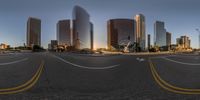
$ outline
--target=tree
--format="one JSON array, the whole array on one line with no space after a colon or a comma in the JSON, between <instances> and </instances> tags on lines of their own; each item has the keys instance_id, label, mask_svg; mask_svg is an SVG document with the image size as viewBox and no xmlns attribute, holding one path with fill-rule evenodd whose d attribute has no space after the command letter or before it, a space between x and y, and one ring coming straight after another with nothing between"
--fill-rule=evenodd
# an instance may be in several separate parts
<instances>
[{"instance_id":1,"label":"tree","mask_svg":"<svg viewBox=\"0 0 200 100\"><path fill-rule=\"evenodd\" d=\"M44 50L44 49L38 45L33 45L32 51L35 52L45 51Z\"/></svg>"}]
</instances>

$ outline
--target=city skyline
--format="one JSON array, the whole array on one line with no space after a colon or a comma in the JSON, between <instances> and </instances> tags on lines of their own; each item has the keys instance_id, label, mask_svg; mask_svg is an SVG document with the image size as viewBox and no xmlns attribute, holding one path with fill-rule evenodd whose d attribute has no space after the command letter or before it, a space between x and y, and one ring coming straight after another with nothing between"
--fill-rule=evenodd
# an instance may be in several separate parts
<instances>
[{"instance_id":1,"label":"city skyline","mask_svg":"<svg viewBox=\"0 0 200 100\"><path fill-rule=\"evenodd\" d=\"M9 1L4 0L1 4L1 8L0 12L2 13L0 17L0 42L9 44L12 46L17 46L25 44L26 38L25 34L26 32L26 25L25 23L28 17L31 16L39 18L42 20L42 45L46 48L50 40L56 39L56 21L63 19L71 19L71 14L73 6L78 5L82 7L87 10L91 17L91 21L94 25L94 45L100 47L106 47L107 41L107 37L106 39L107 34L106 23L109 19L118 18L133 18L136 14L141 13L145 15L146 21L146 34L151 34L151 39L153 35L153 23L157 20L161 20L165 22L167 30L173 33L172 36L172 44L176 44L176 38L183 35L187 35L191 38L191 42L192 47L197 48L198 46L198 34L195 29L200 27L197 21L200 15L195 13L199 7L197 6L191 6L197 4L198 4L199 0L189 1L190 0L182 1L178 0L174 1L171 0L167 1L160 1L152 0L152 3L147 2L134 0L132 1L128 0L110 1L97 5L99 1L95 1L87 0L89 2L68 0L55 1L49 1L46 6L44 4L45 0L41 1L37 0L33 2L31 1L20 0L16 3L10 5ZM34 6L31 6L24 10L25 6L32 3L36 4L40 7L34 9ZM160 11L157 7L150 7L151 4L158 4L163 5L163 7L159 7ZM118 5L122 4L128 5L120 10L119 11ZM55 6L55 8L48 12L51 6ZM104 9L99 5L105 5ZM35 9L42 9L41 12ZM144 10L145 8L149 8L148 10ZM151 40L151 44L153 44L153 40ZM113 6L108 6L113 3ZM118 10L114 11L113 9L118 9ZM189 6L185 7L185 5L186 4ZM171 6L172 1L174 3ZM170 8L166 7L170 5ZM156 13L161 12L158 14ZM136 5L139 4L139 6ZM12 30L9 29L12 28Z\"/></svg>"}]
</instances>

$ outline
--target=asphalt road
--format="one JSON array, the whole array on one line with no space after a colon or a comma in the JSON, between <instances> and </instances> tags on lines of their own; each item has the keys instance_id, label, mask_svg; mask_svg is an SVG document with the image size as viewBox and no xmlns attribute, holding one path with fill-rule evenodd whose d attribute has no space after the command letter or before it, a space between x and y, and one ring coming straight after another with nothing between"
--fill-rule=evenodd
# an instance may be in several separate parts
<instances>
[{"instance_id":1,"label":"asphalt road","mask_svg":"<svg viewBox=\"0 0 200 100\"><path fill-rule=\"evenodd\" d=\"M20 53L16 54L0 55L0 100L200 100L200 79L200 55L168 55L146 56L113 55L86 55L63 53L50 53L47 52L43 53Z\"/></svg>"},{"instance_id":2,"label":"asphalt road","mask_svg":"<svg viewBox=\"0 0 200 100\"><path fill-rule=\"evenodd\" d=\"M186 88L189 89L200 89L200 56L198 55L173 55L171 56L162 57L152 58L152 59L155 65L157 71L161 77L169 83L175 86L180 87Z\"/></svg>"}]
</instances>

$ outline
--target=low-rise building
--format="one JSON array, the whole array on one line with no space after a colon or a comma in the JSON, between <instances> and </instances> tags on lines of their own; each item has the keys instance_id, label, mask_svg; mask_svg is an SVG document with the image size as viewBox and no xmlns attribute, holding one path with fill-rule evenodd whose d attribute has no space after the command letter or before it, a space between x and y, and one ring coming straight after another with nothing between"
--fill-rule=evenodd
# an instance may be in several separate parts
<instances>
[{"instance_id":1,"label":"low-rise building","mask_svg":"<svg viewBox=\"0 0 200 100\"><path fill-rule=\"evenodd\" d=\"M2 50L6 49L10 47L11 46L4 43L1 43L0 46L1 51Z\"/></svg>"}]
</instances>

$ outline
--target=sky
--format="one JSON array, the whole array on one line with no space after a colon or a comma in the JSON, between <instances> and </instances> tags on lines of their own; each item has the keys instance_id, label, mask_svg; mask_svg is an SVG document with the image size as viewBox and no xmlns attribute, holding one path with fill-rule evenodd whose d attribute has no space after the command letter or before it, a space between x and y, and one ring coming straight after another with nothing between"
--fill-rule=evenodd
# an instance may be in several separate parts
<instances>
[{"instance_id":1,"label":"sky","mask_svg":"<svg viewBox=\"0 0 200 100\"><path fill-rule=\"evenodd\" d=\"M154 24L156 20L165 22L165 27L167 31L172 33L172 43L176 43L176 38L182 35L188 35L191 39L191 45L194 49L198 47L198 32L194 29L200 28L200 0L0 0L0 43L6 43L12 46L19 46L26 42L26 24L29 17L34 17L42 19L42 46L46 48L51 39L52 40L56 39L56 24L59 20L68 19L72 19L72 11L74 6L78 5L87 10L90 15L90 19L94 26L94 40L95 48L105 48L107 43L107 24L106 24L109 19L120 18L126 18L133 19L135 15L140 13L144 15L146 19L146 34L151 34L152 45L153 44Z\"/></svg>"}]
</instances>

